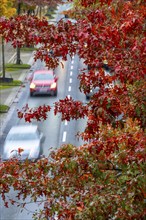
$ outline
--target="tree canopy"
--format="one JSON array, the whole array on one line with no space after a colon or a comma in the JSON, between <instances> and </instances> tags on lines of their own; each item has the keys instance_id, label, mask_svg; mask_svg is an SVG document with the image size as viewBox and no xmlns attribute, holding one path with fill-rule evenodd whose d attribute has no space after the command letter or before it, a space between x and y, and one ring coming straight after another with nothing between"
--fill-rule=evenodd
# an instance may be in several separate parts
<instances>
[{"instance_id":1,"label":"tree canopy","mask_svg":"<svg viewBox=\"0 0 146 220\"><path fill-rule=\"evenodd\" d=\"M16 10L13 6L13 1L15 0L1 0L0 9L0 17L5 16L5 17L9 17L13 16L16 12Z\"/></svg>"},{"instance_id":2,"label":"tree canopy","mask_svg":"<svg viewBox=\"0 0 146 220\"><path fill-rule=\"evenodd\" d=\"M86 143L82 146L78 147L68 144L61 146L58 150L51 152L49 158L45 158L33 164L26 161L20 165L17 160L12 160L1 164L0 172L1 180L1 186L0 190L4 200L11 187L18 191L18 199L21 195L24 199L30 194L32 201L41 200L46 201L44 209L34 215L36 217L42 219L48 217L54 218L56 212L59 219L129 219L144 219L145 215L144 205L145 193L145 145L146 141L145 134L146 117L145 98L146 85L145 80L145 46L146 42L145 35L145 15L146 8L143 0L139 1L96 0L82 0L78 2L83 6L78 8L70 12L72 16L76 16L78 22L74 23L62 19L55 25L49 24L44 17L42 20L34 16L20 15L0 22L1 32L5 37L6 40L12 42L13 46L33 45L41 44L41 46L36 52L35 59L39 59L44 60L48 68L56 68L59 63L58 54L61 54L63 59L66 60L68 55L76 54L83 60L89 70L83 69L79 75L80 85L80 90L85 93L89 92L89 88L99 87L99 92L94 94L86 104L72 98L67 97L63 100L60 100L54 104L54 114L61 114L62 120L77 120L81 118L87 118L87 125L84 132L78 134ZM18 116L29 122L33 120L43 120L47 118L47 114L52 107L48 105L41 106L37 109L30 109L26 107L18 112ZM105 75L103 67L105 58L107 61L112 75ZM48 56L46 52L49 48L53 50L53 56ZM113 87L107 86L113 82L115 83ZM5 201L5 205L8 206L8 201ZM25 202L19 205L25 206ZM13 205L15 201L10 200Z\"/></svg>"}]
</instances>

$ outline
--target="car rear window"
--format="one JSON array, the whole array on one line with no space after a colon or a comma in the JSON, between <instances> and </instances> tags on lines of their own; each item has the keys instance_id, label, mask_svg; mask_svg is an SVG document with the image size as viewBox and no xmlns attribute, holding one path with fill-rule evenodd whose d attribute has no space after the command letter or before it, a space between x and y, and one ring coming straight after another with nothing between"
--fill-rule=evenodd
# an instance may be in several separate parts
<instances>
[{"instance_id":1,"label":"car rear window","mask_svg":"<svg viewBox=\"0 0 146 220\"><path fill-rule=\"evenodd\" d=\"M37 140L38 138L38 134L36 133L12 133L14 134L10 134L7 136L7 140L12 141L20 141L25 140L23 141L32 140Z\"/></svg>"},{"instance_id":2,"label":"car rear window","mask_svg":"<svg viewBox=\"0 0 146 220\"><path fill-rule=\"evenodd\" d=\"M35 74L34 76L34 80L52 80L54 78L52 74L49 74L46 73L42 74Z\"/></svg>"}]
</instances>

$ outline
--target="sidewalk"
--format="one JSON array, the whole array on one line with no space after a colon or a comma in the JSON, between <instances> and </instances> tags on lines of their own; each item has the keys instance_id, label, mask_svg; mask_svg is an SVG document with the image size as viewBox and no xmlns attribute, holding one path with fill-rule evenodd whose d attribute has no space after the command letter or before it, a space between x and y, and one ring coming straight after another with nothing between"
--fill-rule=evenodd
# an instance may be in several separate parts
<instances>
[{"instance_id":1,"label":"sidewalk","mask_svg":"<svg viewBox=\"0 0 146 220\"><path fill-rule=\"evenodd\" d=\"M19 71L12 71L8 73L6 71L6 76L9 77L11 76L13 79L22 81L23 82L22 86L16 86L11 88L0 90L0 102L1 104L9 106L10 109L11 107L11 105L19 101L19 95L22 91L24 85L27 81L27 75L29 74L30 70L31 69L26 69ZM31 51L27 52L23 51L22 53L21 51L21 59L23 63L28 64L29 64L31 67L34 61L33 58L33 52ZM9 111L6 113L1 113L0 116L0 136L3 132L3 127L10 110L9 108Z\"/></svg>"},{"instance_id":2,"label":"sidewalk","mask_svg":"<svg viewBox=\"0 0 146 220\"><path fill-rule=\"evenodd\" d=\"M0 90L0 103L3 104L10 106L12 101L11 100L10 95L12 94L10 94L13 90L17 90L19 88L16 86L11 88ZM6 70L6 77L10 77L14 79L15 80L19 80L23 82L29 69L23 69L21 70L9 71L7 72ZM21 59L24 64L27 64L32 65L33 61L33 59L30 60L30 59L33 55L33 52L31 51L27 52L21 52ZM10 61L7 63L11 63ZM13 59L13 56L12 57ZM9 100L11 101L8 101Z\"/></svg>"},{"instance_id":3,"label":"sidewalk","mask_svg":"<svg viewBox=\"0 0 146 220\"><path fill-rule=\"evenodd\" d=\"M13 56L15 52L16 54L16 49L12 47L11 43L5 43L4 49L5 59L5 63L10 63L8 62L12 60L11 59ZM2 55L1 50L2 52L2 46L0 41L0 73L2 70Z\"/></svg>"}]
</instances>

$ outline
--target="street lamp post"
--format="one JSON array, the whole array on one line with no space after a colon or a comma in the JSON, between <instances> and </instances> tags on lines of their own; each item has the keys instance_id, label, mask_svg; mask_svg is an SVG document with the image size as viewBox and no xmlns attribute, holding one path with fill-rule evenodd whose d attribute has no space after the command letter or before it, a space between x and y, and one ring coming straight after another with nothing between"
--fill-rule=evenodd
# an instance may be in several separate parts
<instances>
[{"instance_id":1,"label":"street lamp post","mask_svg":"<svg viewBox=\"0 0 146 220\"><path fill-rule=\"evenodd\" d=\"M4 81L5 78L5 58L4 45L4 38L2 35L1 40L2 38L2 77Z\"/></svg>"},{"instance_id":2,"label":"street lamp post","mask_svg":"<svg viewBox=\"0 0 146 220\"><path fill-rule=\"evenodd\" d=\"M17 45L16 52L16 64L21 64L20 51L20 49ZM23 4L19 1L18 0L17 7L17 15L19 16L21 13L21 6Z\"/></svg>"}]
</instances>

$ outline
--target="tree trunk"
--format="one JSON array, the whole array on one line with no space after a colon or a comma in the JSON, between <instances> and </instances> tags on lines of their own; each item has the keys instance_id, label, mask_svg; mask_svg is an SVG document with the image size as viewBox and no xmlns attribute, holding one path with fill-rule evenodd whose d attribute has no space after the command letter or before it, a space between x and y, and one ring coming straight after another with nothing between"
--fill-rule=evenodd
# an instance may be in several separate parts
<instances>
[{"instance_id":1,"label":"tree trunk","mask_svg":"<svg viewBox=\"0 0 146 220\"><path fill-rule=\"evenodd\" d=\"M40 11L39 16L41 20L42 18L42 6L40 6Z\"/></svg>"},{"instance_id":2,"label":"tree trunk","mask_svg":"<svg viewBox=\"0 0 146 220\"><path fill-rule=\"evenodd\" d=\"M4 44L4 38L2 35L2 78L5 79L5 57Z\"/></svg>"},{"instance_id":3,"label":"tree trunk","mask_svg":"<svg viewBox=\"0 0 146 220\"><path fill-rule=\"evenodd\" d=\"M19 2L17 6L17 15L20 15L21 11L21 3Z\"/></svg>"},{"instance_id":4,"label":"tree trunk","mask_svg":"<svg viewBox=\"0 0 146 220\"><path fill-rule=\"evenodd\" d=\"M17 45L16 54L16 64L21 64L22 62L20 56L20 49Z\"/></svg>"}]
</instances>

